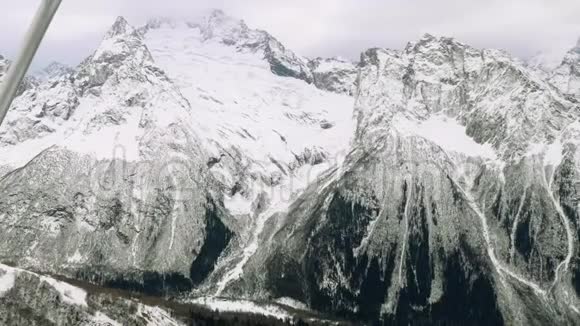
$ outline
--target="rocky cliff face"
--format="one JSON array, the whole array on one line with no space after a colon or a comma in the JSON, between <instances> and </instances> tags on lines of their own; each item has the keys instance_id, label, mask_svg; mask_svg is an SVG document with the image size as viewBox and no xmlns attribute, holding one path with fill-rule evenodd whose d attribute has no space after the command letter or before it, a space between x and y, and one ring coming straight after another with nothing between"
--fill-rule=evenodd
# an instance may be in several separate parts
<instances>
[{"instance_id":1,"label":"rocky cliff face","mask_svg":"<svg viewBox=\"0 0 580 326\"><path fill-rule=\"evenodd\" d=\"M338 59L306 59L293 53L266 32L250 29L242 22L216 10L200 18L183 21L157 17L138 30L119 17L96 51L75 69L26 90L16 99L0 132L0 238L0 260L41 274L1 269L0 300L7 301L9 317L22 323L86 321L104 315L119 322L140 325L141 319L118 317L120 311L139 309L123 300L106 305L99 300L80 310L53 300L59 294L38 279L42 273L58 274L105 288L119 288L156 296L179 295L182 301L206 295L270 301L372 323L399 324L577 324L580 319L580 192L580 105L571 88L557 81L572 85L573 74L564 74L564 63L553 79L501 51L476 49L451 39L427 35L402 50L368 49L357 65ZM35 311L56 307L54 314L36 314L33 319L18 319L22 304ZM38 288L42 296L32 298L28 293Z\"/></svg>"},{"instance_id":2,"label":"rocky cliff face","mask_svg":"<svg viewBox=\"0 0 580 326\"><path fill-rule=\"evenodd\" d=\"M356 66L350 61L338 58L317 58L309 62L309 66L312 71L314 84L319 88L327 90L332 92L341 93L353 96L356 90L356 80L358 71Z\"/></svg>"}]
</instances>

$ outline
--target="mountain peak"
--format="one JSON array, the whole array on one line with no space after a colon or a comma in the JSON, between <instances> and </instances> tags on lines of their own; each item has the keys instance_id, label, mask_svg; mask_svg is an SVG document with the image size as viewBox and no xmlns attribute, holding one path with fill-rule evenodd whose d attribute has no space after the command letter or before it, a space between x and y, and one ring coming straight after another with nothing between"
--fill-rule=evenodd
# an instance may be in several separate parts
<instances>
[{"instance_id":1,"label":"mountain peak","mask_svg":"<svg viewBox=\"0 0 580 326\"><path fill-rule=\"evenodd\" d=\"M98 86L102 86L110 76L117 75L117 79L132 78L141 79L140 71L135 67L140 67L152 64L153 62L151 55L144 43L141 34L135 29L122 17L118 17L94 53L80 64L75 75L76 82L83 91Z\"/></svg>"},{"instance_id":2,"label":"mountain peak","mask_svg":"<svg viewBox=\"0 0 580 326\"><path fill-rule=\"evenodd\" d=\"M163 26L168 26L173 27L177 26L175 20L169 17L163 16L155 16L157 17L152 17L147 20L146 24L142 27L139 29L144 33L151 29L157 29L162 27Z\"/></svg>"},{"instance_id":3,"label":"mountain peak","mask_svg":"<svg viewBox=\"0 0 580 326\"><path fill-rule=\"evenodd\" d=\"M106 34L103 40L93 55L93 59L102 58L104 54L107 59L118 59L121 57L126 57L128 53L144 52L139 49L144 48L141 36L134 27L130 25L124 17L119 16Z\"/></svg>"},{"instance_id":4,"label":"mountain peak","mask_svg":"<svg viewBox=\"0 0 580 326\"><path fill-rule=\"evenodd\" d=\"M463 45L451 37L435 35L429 33L425 33L416 41L408 43L403 52L409 53L414 52L421 52L426 51L439 50L447 47L453 45Z\"/></svg>"},{"instance_id":5,"label":"mountain peak","mask_svg":"<svg viewBox=\"0 0 580 326\"><path fill-rule=\"evenodd\" d=\"M244 25L243 20L226 14L223 10L219 9L213 9L208 12L205 16L207 19L207 24L212 26L225 24L230 25Z\"/></svg>"},{"instance_id":6,"label":"mountain peak","mask_svg":"<svg viewBox=\"0 0 580 326\"><path fill-rule=\"evenodd\" d=\"M70 67L66 65L56 61L52 61L52 62L42 69L34 73L34 77L38 78L41 81L45 81L52 78L62 76L73 72L74 70Z\"/></svg>"},{"instance_id":7,"label":"mountain peak","mask_svg":"<svg viewBox=\"0 0 580 326\"><path fill-rule=\"evenodd\" d=\"M249 29L243 20L227 15L221 9L216 9L209 12L202 21L204 21L196 26L201 29L202 33L206 39L217 37L224 38L231 41L246 37Z\"/></svg>"},{"instance_id":8,"label":"mountain peak","mask_svg":"<svg viewBox=\"0 0 580 326\"><path fill-rule=\"evenodd\" d=\"M247 34L250 30L243 20L228 15L223 11L219 9L215 9L207 11L199 12L195 15L191 17L182 17L182 18L163 16L149 18L144 26L139 29L143 34L150 30L162 28L169 28L173 29L180 28L185 28L198 29L204 40L215 39L221 39L229 43L235 42L241 39L247 38Z\"/></svg>"},{"instance_id":9,"label":"mountain peak","mask_svg":"<svg viewBox=\"0 0 580 326\"><path fill-rule=\"evenodd\" d=\"M210 12L209 16L212 17L225 17L227 16L223 10L219 9L211 9Z\"/></svg>"},{"instance_id":10,"label":"mountain peak","mask_svg":"<svg viewBox=\"0 0 580 326\"><path fill-rule=\"evenodd\" d=\"M109 38L114 37L120 35L129 34L133 32L134 32L134 28L130 25L129 24L125 18L121 16L118 16L114 23L107 33L105 38Z\"/></svg>"},{"instance_id":11,"label":"mountain peak","mask_svg":"<svg viewBox=\"0 0 580 326\"><path fill-rule=\"evenodd\" d=\"M420 39L420 41L434 41L438 39L439 38L434 35L429 33L424 33Z\"/></svg>"},{"instance_id":12,"label":"mountain peak","mask_svg":"<svg viewBox=\"0 0 580 326\"><path fill-rule=\"evenodd\" d=\"M441 35L437 35L426 33L420 39L417 43L420 44L429 44L433 43L444 44L457 44L461 43L459 42L452 37Z\"/></svg>"}]
</instances>

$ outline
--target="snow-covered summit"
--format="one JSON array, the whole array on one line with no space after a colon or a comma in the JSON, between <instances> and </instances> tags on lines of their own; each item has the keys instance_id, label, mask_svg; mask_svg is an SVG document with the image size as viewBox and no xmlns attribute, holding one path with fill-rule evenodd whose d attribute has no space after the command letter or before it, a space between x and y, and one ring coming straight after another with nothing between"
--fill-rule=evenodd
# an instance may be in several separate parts
<instances>
[{"instance_id":1,"label":"snow-covered summit","mask_svg":"<svg viewBox=\"0 0 580 326\"><path fill-rule=\"evenodd\" d=\"M216 10L203 11L187 18L179 18L163 16L153 17L147 20L146 24L138 29L143 34L152 29L167 28L181 28L185 27L198 29L203 39L206 41L213 39L227 43L232 42L236 42L241 39L255 37L255 35L248 35L256 31L250 30L243 20L227 15L221 10Z\"/></svg>"},{"instance_id":2,"label":"snow-covered summit","mask_svg":"<svg viewBox=\"0 0 580 326\"><path fill-rule=\"evenodd\" d=\"M222 10L214 10L197 18L179 19L160 17L151 19L139 30L143 33L156 29L168 29L181 30L183 34L187 28L195 32L188 34L202 42L210 44L217 43L229 46L242 53L253 53L261 57L269 64L272 72L277 75L302 79L308 83L312 83L312 74L308 66L308 60L287 49L281 42L265 31L249 28L244 21L227 15Z\"/></svg>"},{"instance_id":3,"label":"snow-covered summit","mask_svg":"<svg viewBox=\"0 0 580 326\"><path fill-rule=\"evenodd\" d=\"M131 26L127 22L123 17L118 17L113 25L106 34L95 52L80 65L79 70L84 71L88 66L96 69L103 68L107 68L103 66L113 66L114 68L123 66L152 64L152 60L149 51L143 43L141 35ZM100 75L99 71L90 71L88 75ZM113 72L111 71L100 71L103 73ZM127 62L128 59L132 62Z\"/></svg>"},{"instance_id":4,"label":"snow-covered summit","mask_svg":"<svg viewBox=\"0 0 580 326\"><path fill-rule=\"evenodd\" d=\"M256 32L251 30L250 30L243 20L226 15L222 10L214 10L196 22L190 22L189 27L199 28L202 34L205 39L217 38L221 38L224 43L235 43L242 39L247 38L255 37L255 35L249 35Z\"/></svg>"},{"instance_id":5,"label":"snow-covered summit","mask_svg":"<svg viewBox=\"0 0 580 326\"><path fill-rule=\"evenodd\" d=\"M162 17L151 18L139 31L144 35L150 31L157 29L185 30L190 29L194 30L196 35L190 34L190 36L209 44L216 43L232 47L239 53L256 54L269 64L271 71L276 75L300 79L308 83L312 83L321 89L344 94L353 95L354 84L356 77L356 64L341 58L316 58L312 60L299 55L288 49L267 31L249 28L243 20L229 16L220 10L211 10L193 18L181 19Z\"/></svg>"},{"instance_id":6,"label":"snow-covered summit","mask_svg":"<svg viewBox=\"0 0 580 326\"><path fill-rule=\"evenodd\" d=\"M135 32L135 29L131 26L129 24L125 18L121 16L118 16L117 18L110 29L109 29L105 35L105 39L116 37L116 36L130 34Z\"/></svg>"}]
</instances>

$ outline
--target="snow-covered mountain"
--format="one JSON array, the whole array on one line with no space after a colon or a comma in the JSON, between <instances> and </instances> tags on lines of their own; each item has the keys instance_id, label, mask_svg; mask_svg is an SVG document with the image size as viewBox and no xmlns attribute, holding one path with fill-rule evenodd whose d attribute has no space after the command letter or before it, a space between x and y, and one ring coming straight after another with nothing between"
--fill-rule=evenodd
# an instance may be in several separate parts
<instances>
[{"instance_id":1,"label":"snow-covered mountain","mask_svg":"<svg viewBox=\"0 0 580 326\"><path fill-rule=\"evenodd\" d=\"M415 43L411 43L402 51L372 49L365 52L361 59L355 108L357 124L353 149L342 164L327 172L292 204L287 213L270 216L273 229L263 236L265 242L247 264L245 272L229 290L232 295L247 292L260 297L265 287L269 295L291 297L317 309L370 319L380 318L388 323L406 324L410 322L454 324L468 323L499 324L575 324L579 321L578 208L578 144L580 109L578 102L563 96L548 82L505 53L489 50L478 50L451 39L427 35ZM547 301L552 309L544 309Z\"/></svg>"},{"instance_id":2,"label":"snow-covered mountain","mask_svg":"<svg viewBox=\"0 0 580 326\"><path fill-rule=\"evenodd\" d=\"M580 185L580 105L574 94L575 49L551 75L497 50L479 50L449 38L427 35L402 50L368 49L357 64L335 58L308 59L292 52L266 32L254 29L218 10L189 19L152 18L141 28L134 28L123 18L118 18L95 51L73 70L54 68L55 75L27 88L15 100L0 133L0 238L0 261L20 268L0 267L0 300L22 301L49 322L102 319L139 325L148 321L118 311L152 309L143 303L105 302L97 294L85 309L71 309L65 299L81 290L60 291L46 275L55 275L106 291L121 288L158 297L169 294L176 297L174 304L200 304L221 309L249 306L266 315L311 310L358 321L410 324L577 324L580 320ZM149 314L168 320L149 321L158 324L179 323L163 309ZM52 307L56 295L68 306L47 313L42 307ZM10 303L0 310L13 317L22 305ZM27 295L35 286L43 289L41 298ZM267 302L271 308L256 307L255 302ZM0 60L0 75L7 63Z\"/></svg>"}]
</instances>

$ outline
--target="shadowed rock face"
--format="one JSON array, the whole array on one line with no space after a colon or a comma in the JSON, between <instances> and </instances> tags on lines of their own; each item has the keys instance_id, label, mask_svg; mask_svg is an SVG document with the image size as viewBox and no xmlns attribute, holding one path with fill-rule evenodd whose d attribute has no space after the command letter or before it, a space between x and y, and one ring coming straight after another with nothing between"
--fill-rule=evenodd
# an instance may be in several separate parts
<instances>
[{"instance_id":1,"label":"shadowed rock face","mask_svg":"<svg viewBox=\"0 0 580 326\"><path fill-rule=\"evenodd\" d=\"M578 170L579 160L578 162L579 154L577 145L571 145L566 148L567 152L562 163L558 169L555 178L556 185L558 186L558 194L563 212L570 221L572 221L575 228L572 233L576 238L576 243L580 243L580 171ZM571 262L571 283L575 291L577 296L580 296L580 250L577 250Z\"/></svg>"},{"instance_id":2,"label":"shadowed rock face","mask_svg":"<svg viewBox=\"0 0 580 326\"><path fill-rule=\"evenodd\" d=\"M283 226L276 232L273 240L274 254L265 259L269 284L275 296L290 296L310 304L313 308L346 316L374 320L381 316L385 320L404 324L406 320L423 320L427 322L472 322L476 316L490 315L499 323L503 318L497 305L495 290L495 278L483 249L477 216L471 212L457 186L437 166L430 164L419 151L405 152L423 143L422 139L404 139L390 138L391 142L399 145L362 155L339 175L332 175L328 186L313 186L291 209L287 216L281 219ZM300 283L300 288L289 286Z\"/></svg>"},{"instance_id":3,"label":"shadowed rock face","mask_svg":"<svg viewBox=\"0 0 580 326\"><path fill-rule=\"evenodd\" d=\"M0 255L4 260L17 262L22 266L89 279L104 283L110 283L121 277L128 282L146 282L146 273L181 275L189 288L210 272L213 265L229 241L230 232L220 219L224 214L200 185L209 182L192 175L190 169L197 168L189 163L165 162L161 159L138 163L119 161L96 161L88 156L79 156L65 150L56 148L44 152L22 169L12 172L2 179L0 209L6 213L2 215L2 236L4 240L0 245ZM180 180L170 179L178 173Z\"/></svg>"},{"instance_id":4,"label":"shadowed rock face","mask_svg":"<svg viewBox=\"0 0 580 326\"><path fill-rule=\"evenodd\" d=\"M442 166L434 163L423 154L422 139L391 139L389 143L399 144L388 149L378 150L358 160L339 174L331 174L309 189L292 207L287 215L274 219L281 226L273 232L273 239L252 260L242 282L249 288L262 289L261 280L255 276L266 272L265 287L276 297L290 297L305 302L316 309L358 319L373 320L380 319L387 323L406 324L411 321L424 324L475 324L488 325L509 324L517 320L525 320L531 324L540 324L554 320L569 322L575 320L574 313L557 297L559 288L573 290L566 279L561 276L555 291L554 305L559 305L558 312L546 308L543 299L529 284L537 284L542 289L549 289L555 281L558 266L566 257L566 232L544 188L528 188L525 205L502 203L502 183L497 171L485 173L485 164L479 165L479 183L465 190L452 171L458 167L452 161ZM495 238L490 246L484 239L482 221L475 210L481 210L487 222L487 231ZM385 174L378 173L376 166L384 168ZM490 199L489 209L482 203ZM469 196L478 198L473 204ZM493 249L494 259L488 254ZM507 177L504 186L511 183ZM574 276L572 268L567 275Z\"/></svg>"}]
</instances>

